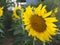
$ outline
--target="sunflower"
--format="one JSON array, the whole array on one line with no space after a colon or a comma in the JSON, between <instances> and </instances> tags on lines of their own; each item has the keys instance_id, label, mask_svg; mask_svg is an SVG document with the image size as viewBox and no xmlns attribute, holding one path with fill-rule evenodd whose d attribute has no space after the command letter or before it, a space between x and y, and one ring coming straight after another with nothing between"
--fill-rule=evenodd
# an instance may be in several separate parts
<instances>
[{"instance_id":1,"label":"sunflower","mask_svg":"<svg viewBox=\"0 0 60 45\"><path fill-rule=\"evenodd\" d=\"M3 14L3 7L0 7L0 18Z\"/></svg>"},{"instance_id":2,"label":"sunflower","mask_svg":"<svg viewBox=\"0 0 60 45\"><path fill-rule=\"evenodd\" d=\"M20 19L20 16L22 12L22 8L20 7L15 7L13 11L13 16L12 14L13 20L18 19Z\"/></svg>"},{"instance_id":3,"label":"sunflower","mask_svg":"<svg viewBox=\"0 0 60 45\"><path fill-rule=\"evenodd\" d=\"M56 32L58 29L56 25L53 23L59 21L55 18L57 17L51 17L52 12L53 14L52 10L48 12L46 9L46 5L42 6L42 5L41 3L38 7L34 8L29 6L27 7L25 13L24 11L23 19L25 27L25 29L28 30L26 31L30 33L27 35L32 36L35 38L33 39L38 39L44 42L45 41L51 41L52 37L52 36L56 35L57 32Z\"/></svg>"}]
</instances>

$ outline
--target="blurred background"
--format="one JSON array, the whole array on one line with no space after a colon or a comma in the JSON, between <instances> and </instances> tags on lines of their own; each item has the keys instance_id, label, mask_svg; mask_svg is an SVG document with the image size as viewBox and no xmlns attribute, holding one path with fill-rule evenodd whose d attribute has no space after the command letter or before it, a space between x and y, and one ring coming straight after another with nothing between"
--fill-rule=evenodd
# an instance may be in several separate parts
<instances>
[{"instance_id":1,"label":"blurred background","mask_svg":"<svg viewBox=\"0 0 60 45\"><path fill-rule=\"evenodd\" d=\"M18 7L23 6L21 7L26 8L28 5L36 7L41 3L44 5L47 5L47 8L45 8L49 11L50 10L54 10L57 6L59 8L58 11L58 13L56 13L56 16L59 21L56 23L59 29L60 29L60 0L0 0L0 7L4 7L3 12L4 10L3 15L4 16L0 17L0 45L33 45L33 37L28 37L27 32L25 31L26 32L24 35L22 32L23 29L21 25L21 21L19 19L13 20L12 17L13 11L15 6L20 6ZM58 30L57 35L53 37L53 38L52 42L46 42L45 45L60 45L60 30ZM35 40L35 45L43 45L43 43L41 41L37 40L36 42Z\"/></svg>"}]
</instances>

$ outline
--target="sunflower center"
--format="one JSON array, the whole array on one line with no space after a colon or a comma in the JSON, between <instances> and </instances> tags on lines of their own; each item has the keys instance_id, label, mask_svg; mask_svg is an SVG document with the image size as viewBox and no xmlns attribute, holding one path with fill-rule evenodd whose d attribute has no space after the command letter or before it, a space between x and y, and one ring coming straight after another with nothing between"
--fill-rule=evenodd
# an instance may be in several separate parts
<instances>
[{"instance_id":1,"label":"sunflower center","mask_svg":"<svg viewBox=\"0 0 60 45\"><path fill-rule=\"evenodd\" d=\"M38 32L42 32L46 30L46 26L45 21L42 17L37 15L32 15L34 16L31 16L30 20L31 26L34 30Z\"/></svg>"}]
</instances>

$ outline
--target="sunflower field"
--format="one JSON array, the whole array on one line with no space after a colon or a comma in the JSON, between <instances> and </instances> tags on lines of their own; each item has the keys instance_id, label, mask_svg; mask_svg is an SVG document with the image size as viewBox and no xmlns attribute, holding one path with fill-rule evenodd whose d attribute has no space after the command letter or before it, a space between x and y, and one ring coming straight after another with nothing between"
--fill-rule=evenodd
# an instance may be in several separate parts
<instances>
[{"instance_id":1,"label":"sunflower field","mask_svg":"<svg viewBox=\"0 0 60 45\"><path fill-rule=\"evenodd\" d=\"M59 3L60 5L60 0L0 0L0 45L60 45L60 6Z\"/></svg>"}]
</instances>

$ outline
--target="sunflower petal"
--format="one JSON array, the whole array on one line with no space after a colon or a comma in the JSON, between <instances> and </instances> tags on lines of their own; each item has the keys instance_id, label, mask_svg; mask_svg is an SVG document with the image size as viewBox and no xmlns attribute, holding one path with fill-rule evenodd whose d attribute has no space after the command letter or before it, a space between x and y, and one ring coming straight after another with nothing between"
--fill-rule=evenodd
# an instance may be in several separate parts
<instances>
[{"instance_id":1,"label":"sunflower petal","mask_svg":"<svg viewBox=\"0 0 60 45\"><path fill-rule=\"evenodd\" d=\"M51 18L46 18L44 19L48 22L52 22L50 23L55 22L59 21L55 18L57 17L49 17Z\"/></svg>"},{"instance_id":2,"label":"sunflower petal","mask_svg":"<svg viewBox=\"0 0 60 45\"><path fill-rule=\"evenodd\" d=\"M46 22L47 26L48 28L48 26L53 27L58 27L56 25L52 23Z\"/></svg>"},{"instance_id":3,"label":"sunflower petal","mask_svg":"<svg viewBox=\"0 0 60 45\"><path fill-rule=\"evenodd\" d=\"M45 18L51 15L52 13L52 11L48 12L42 17Z\"/></svg>"},{"instance_id":4,"label":"sunflower petal","mask_svg":"<svg viewBox=\"0 0 60 45\"><path fill-rule=\"evenodd\" d=\"M38 10L36 9L40 10L42 8L42 4L41 4L35 9Z\"/></svg>"}]
</instances>

